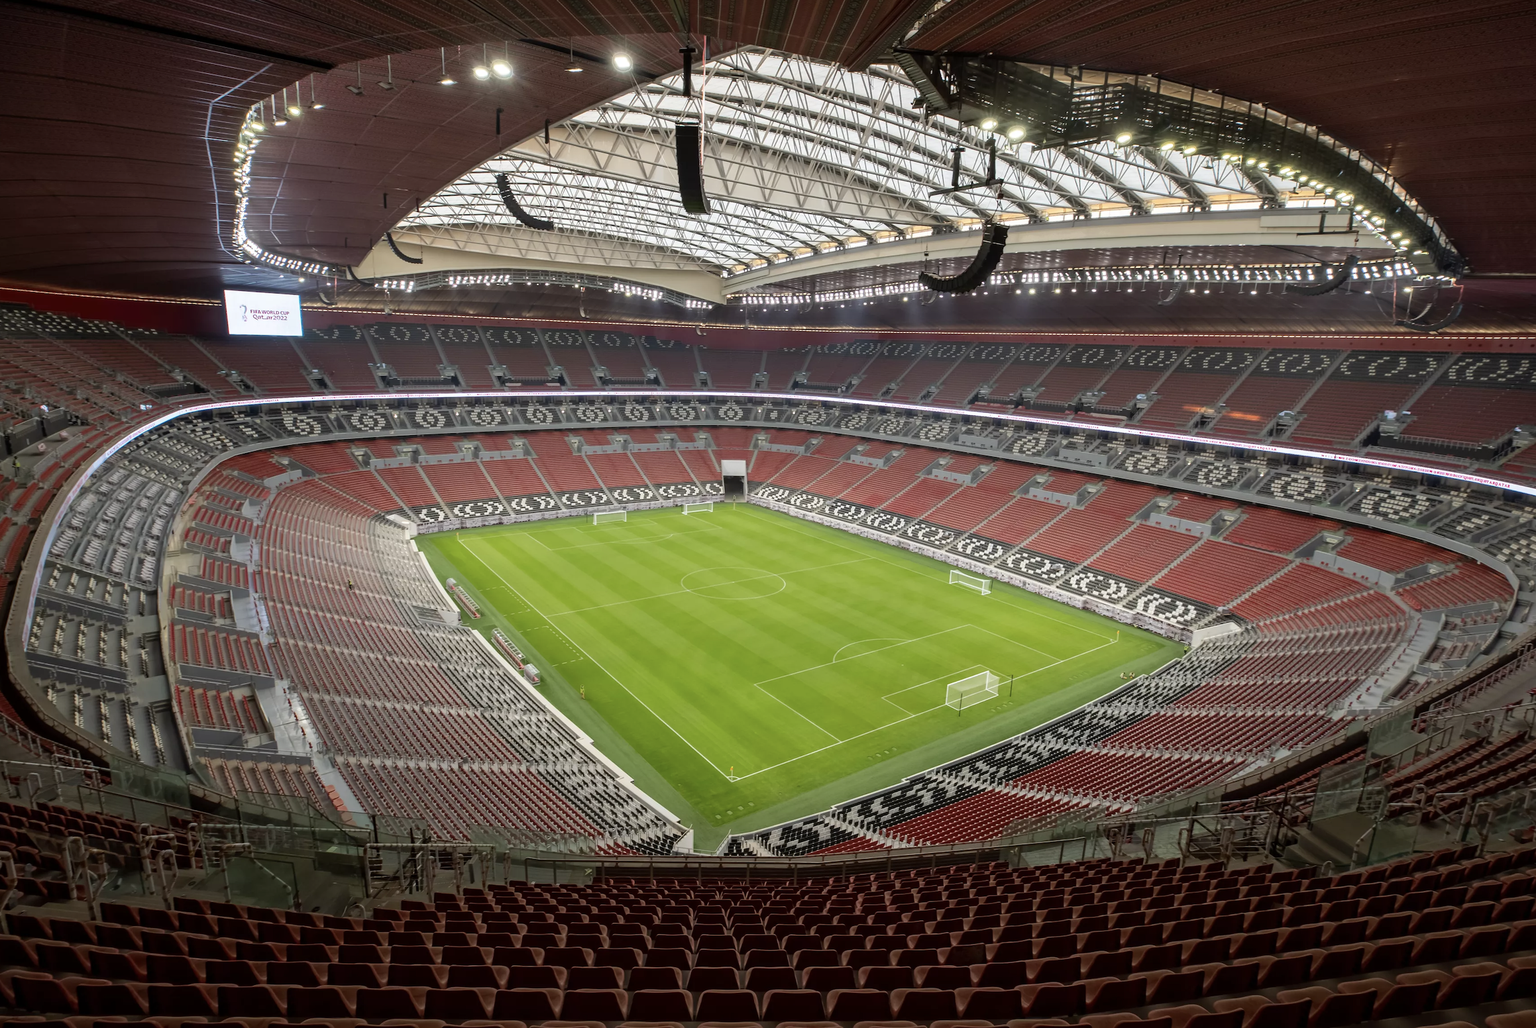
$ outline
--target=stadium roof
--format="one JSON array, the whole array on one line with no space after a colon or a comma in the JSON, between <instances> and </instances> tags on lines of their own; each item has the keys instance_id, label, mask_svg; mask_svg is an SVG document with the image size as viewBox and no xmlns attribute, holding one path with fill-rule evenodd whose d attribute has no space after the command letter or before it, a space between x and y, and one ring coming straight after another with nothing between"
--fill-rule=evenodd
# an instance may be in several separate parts
<instances>
[{"instance_id":1,"label":"stadium roof","mask_svg":"<svg viewBox=\"0 0 1536 1028\"><path fill-rule=\"evenodd\" d=\"M1208 211L1257 211L1279 201L1296 183L1207 156L1108 142L1084 147L1044 147L924 114L917 89L896 65L876 65L863 72L760 48L742 48L708 63L696 99L685 98L681 72L637 85L521 142L457 180L402 222L420 242L491 253L533 252L548 259L605 264L641 261L660 267L693 267L729 276L851 247L927 236L975 226L981 219L1072 223L1093 239L1092 219ZM712 210L710 217L689 218L678 203L672 126L689 114L700 115L707 130L705 179ZM504 205L495 180L504 173L522 207L557 224L554 236L522 228ZM1287 198L1287 209L1332 206L1331 198L1310 190ZM949 193L957 148L961 182L981 182L994 171L994 185ZM621 249L591 245L594 236L633 244Z\"/></svg>"},{"instance_id":2,"label":"stadium roof","mask_svg":"<svg viewBox=\"0 0 1536 1028\"><path fill-rule=\"evenodd\" d=\"M415 207L520 140L610 101L628 85L594 62L580 81L565 72L571 50L600 62L620 46L634 56L640 71L662 78L677 67L678 8L655 1L487 8L454 2L334 3L298 11L271 0L164 5L142 0L0 0L9 27L0 74L0 124L8 150L0 192L0 277L28 283L205 295L227 282L261 280L229 251L233 196L229 156L250 105L295 85L328 101L284 141L269 141L258 228L285 251L353 264ZM1530 170L1535 160L1536 10L1519 1L1421 5L1382 18L1378 4L1267 0L1238 7L1202 0L1150 7L1124 0L1084 8L1042 0L796 3L698 7L692 28L721 53L735 46L769 47L863 70L898 42L918 49L989 51L1036 61L1161 76L1269 104L1373 155L1432 213L1479 277L1536 275ZM518 75L502 92L436 86L432 66L441 46L449 60L504 40ZM405 88L382 90L386 55L420 51L431 56L393 59L393 75ZM677 251L721 263L734 256L713 243ZM818 242L817 230L843 230L812 220L783 241ZM1526 304L1529 290L1501 285L1488 295ZM882 201L922 199L915 189L880 193ZM341 92L361 74L364 96ZM497 106L505 112L499 140L492 127ZM1148 181L1144 195L1162 196L1167 186Z\"/></svg>"}]
</instances>

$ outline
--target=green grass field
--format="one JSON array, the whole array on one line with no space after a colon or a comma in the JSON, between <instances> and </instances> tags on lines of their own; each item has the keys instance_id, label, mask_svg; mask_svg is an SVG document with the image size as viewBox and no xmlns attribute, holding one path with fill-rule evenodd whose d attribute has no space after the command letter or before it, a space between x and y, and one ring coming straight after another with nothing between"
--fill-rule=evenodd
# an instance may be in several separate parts
<instances>
[{"instance_id":1,"label":"green grass field","mask_svg":"<svg viewBox=\"0 0 1536 1028\"><path fill-rule=\"evenodd\" d=\"M631 513L626 522L593 526L590 516L419 537L418 544L441 577L455 576L482 604L481 630L503 627L544 674L542 690L648 791L696 830L696 846L711 848L720 836L811 812L1040 724L1121 684L1121 672L1141 673L1178 655L1178 644L995 582L989 596L948 582L949 566L897 548L753 506L717 504L712 513L685 515L677 508ZM945 685L983 669L1002 676L1000 695L958 712L945 704Z\"/></svg>"}]
</instances>

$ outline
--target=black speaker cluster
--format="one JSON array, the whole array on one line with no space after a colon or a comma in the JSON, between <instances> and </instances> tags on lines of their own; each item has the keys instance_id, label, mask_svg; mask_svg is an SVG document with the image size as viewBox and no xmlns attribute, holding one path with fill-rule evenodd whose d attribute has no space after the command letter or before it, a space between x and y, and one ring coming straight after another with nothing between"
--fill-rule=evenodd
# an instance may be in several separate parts
<instances>
[{"instance_id":1,"label":"black speaker cluster","mask_svg":"<svg viewBox=\"0 0 1536 1028\"><path fill-rule=\"evenodd\" d=\"M497 173L495 179L501 198L508 211L523 225L530 228L543 231L551 231L555 229L555 223L551 220L539 218L529 213L518 204L510 189L507 176L503 173Z\"/></svg>"},{"instance_id":2,"label":"black speaker cluster","mask_svg":"<svg viewBox=\"0 0 1536 1028\"><path fill-rule=\"evenodd\" d=\"M1353 269L1358 263L1358 256L1351 254L1339 265L1330 278L1323 281L1309 284L1286 283L1285 292L1313 296L1327 294L1341 287L1349 278ZM1325 263L1324 268L1328 267Z\"/></svg>"},{"instance_id":3,"label":"black speaker cluster","mask_svg":"<svg viewBox=\"0 0 1536 1028\"><path fill-rule=\"evenodd\" d=\"M919 275L919 282L931 290L948 293L970 293L984 283L996 268L1002 258L1008 235L1008 226L995 222L990 222L983 228L981 245L975 258L964 270L954 276L940 277L924 272Z\"/></svg>"},{"instance_id":4,"label":"black speaker cluster","mask_svg":"<svg viewBox=\"0 0 1536 1028\"><path fill-rule=\"evenodd\" d=\"M705 192L703 176L703 141L701 125L697 122L678 122L675 129L677 172L681 201L686 212L696 215L706 215L710 213L708 198Z\"/></svg>"},{"instance_id":5,"label":"black speaker cluster","mask_svg":"<svg viewBox=\"0 0 1536 1028\"><path fill-rule=\"evenodd\" d=\"M397 258L404 262L411 264L420 265L424 263L423 258L409 256L401 250L393 239L391 232L386 231L385 237L389 247L393 252Z\"/></svg>"}]
</instances>

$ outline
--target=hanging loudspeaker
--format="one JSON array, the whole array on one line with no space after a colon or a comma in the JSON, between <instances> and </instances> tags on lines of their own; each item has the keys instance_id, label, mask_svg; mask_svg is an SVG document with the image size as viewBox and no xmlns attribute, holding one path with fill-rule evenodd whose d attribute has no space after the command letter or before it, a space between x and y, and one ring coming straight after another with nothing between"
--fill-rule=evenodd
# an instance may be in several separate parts
<instances>
[{"instance_id":1,"label":"hanging loudspeaker","mask_svg":"<svg viewBox=\"0 0 1536 1028\"><path fill-rule=\"evenodd\" d=\"M520 206L512 194L507 177L504 173L497 173L495 179L499 193L508 211L522 224L532 229L547 231L555 230L555 223L550 220L539 218L529 213Z\"/></svg>"},{"instance_id":2,"label":"hanging loudspeaker","mask_svg":"<svg viewBox=\"0 0 1536 1028\"><path fill-rule=\"evenodd\" d=\"M705 193L703 177L702 126L696 122L678 122L675 130L678 184L683 207L689 214L706 215L710 213L708 199Z\"/></svg>"},{"instance_id":3,"label":"hanging loudspeaker","mask_svg":"<svg viewBox=\"0 0 1536 1028\"><path fill-rule=\"evenodd\" d=\"M1007 240L1008 232L1007 226L991 221L983 228L982 241L977 254L969 266L956 275L942 278L924 272L918 277L921 283L932 291L951 293L970 293L985 282L1001 260Z\"/></svg>"},{"instance_id":4,"label":"hanging loudspeaker","mask_svg":"<svg viewBox=\"0 0 1536 1028\"><path fill-rule=\"evenodd\" d=\"M1458 319L1463 309L1463 302L1458 300L1445 317L1436 322L1427 324L1422 322L1410 320L1398 320L1395 324L1421 333L1435 333L1448 327Z\"/></svg>"},{"instance_id":5,"label":"hanging loudspeaker","mask_svg":"<svg viewBox=\"0 0 1536 1028\"><path fill-rule=\"evenodd\" d=\"M1347 281L1358 260L1356 255L1350 254L1329 279L1316 283L1302 285L1287 283L1285 287L1286 292L1312 296L1323 295L1337 289ZM1329 267L1324 263L1324 269Z\"/></svg>"},{"instance_id":6,"label":"hanging loudspeaker","mask_svg":"<svg viewBox=\"0 0 1536 1028\"><path fill-rule=\"evenodd\" d=\"M402 252L392 237L392 233L387 231L386 238L389 247L400 260L411 264L420 265L424 263L424 259L410 256Z\"/></svg>"}]
</instances>

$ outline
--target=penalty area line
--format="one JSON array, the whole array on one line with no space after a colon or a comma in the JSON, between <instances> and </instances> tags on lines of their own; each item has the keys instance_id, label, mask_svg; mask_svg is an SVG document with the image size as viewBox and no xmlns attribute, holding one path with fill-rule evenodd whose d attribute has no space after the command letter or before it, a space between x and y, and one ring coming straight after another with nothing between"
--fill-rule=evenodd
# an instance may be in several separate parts
<instances>
[{"instance_id":1,"label":"penalty area line","mask_svg":"<svg viewBox=\"0 0 1536 1028\"><path fill-rule=\"evenodd\" d=\"M1108 640L1111 638L1085 626L1061 619L1043 611L1034 606L1019 603L1005 592L998 595L1009 605L1055 622L1071 629L1099 638ZM802 534L819 538L817 534L800 526L807 524L818 525L825 529L845 535L853 535L845 530L814 522L806 522L791 515L784 515L790 519L791 526L797 528ZM936 582L940 580L916 567L899 563L882 556L867 558L881 561L889 565L930 579ZM912 554L951 569L956 567L947 562L921 554ZM772 520L762 516L762 508L750 504L748 509L752 511L762 520ZM859 552L852 547L835 542L828 541L830 545L854 552ZM883 543L878 540L868 539L877 545L889 547L894 544ZM1051 600L1047 597L1038 597L1048 602L1060 602ZM996 579L992 579L1003 585L1009 584ZM855 538L866 538L854 535Z\"/></svg>"},{"instance_id":2,"label":"penalty area line","mask_svg":"<svg viewBox=\"0 0 1536 1028\"><path fill-rule=\"evenodd\" d=\"M463 547L515 594L519 595L528 606L543 617L550 628L559 634L574 650L582 655L628 694L702 759L724 777L730 777L680 732L600 662L550 621L548 617L531 604L521 593L481 556L466 544Z\"/></svg>"},{"instance_id":3,"label":"penalty area line","mask_svg":"<svg viewBox=\"0 0 1536 1028\"><path fill-rule=\"evenodd\" d=\"M559 617L631 604L690 594L704 595L693 589L685 588L677 590L579 608L574 608L543 616L547 618ZM738 584L742 582L759 580L764 578L785 576L820 570L864 561L874 558L861 558L827 565L816 565L811 567L790 569L779 572L765 572L727 584ZM693 571L715 570L712 568L697 568Z\"/></svg>"},{"instance_id":4,"label":"penalty area line","mask_svg":"<svg viewBox=\"0 0 1536 1028\"><path fill-rule=\"evenodd\" d=\"M663 535L649 534L640 534L633 538L622 538L600 539L592 542L565 544L552 546L541 539L540 534L551 534L555 531L566 532L587 532L594 528L603 526L580 525L561 525L547 533L530 533L529 538L551 552L560 552L573 549L590 548L619 545L659 544L680 536L686 536L708 532L725 531L717 525L702 525L698 528L670 531Z\"/></svg>"},{"instance_id":5,"label":"penalty area line","mask_svg":"<svg viewBox=\"0 0 1536 1028\"><path fill-rule=\"evenodd\" d=\"M753 772L737 777L741 779L749 778L824 752L844 743L855 741L864 737L904 723L909 720L930 713L948 705L941 704L912 714L859 734L847 738L839 742L826 745ZM1097 651L1113 644L1112 641L1065 658L1061 658L1050 663L1023 673L1012 676L1015 680L1026 678ZM962 627L976 627L974 626L958 626Z\"/></svg>"}]
</instances>

